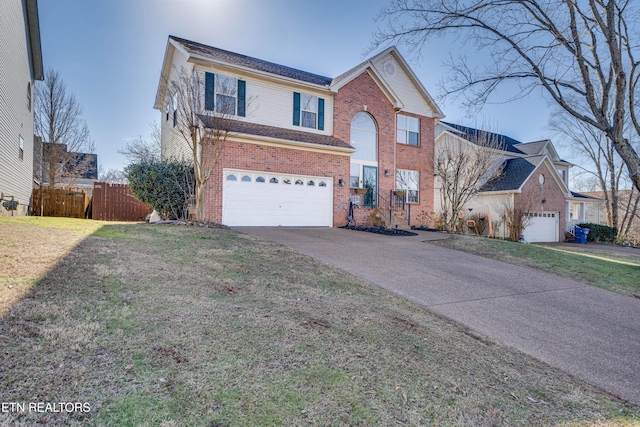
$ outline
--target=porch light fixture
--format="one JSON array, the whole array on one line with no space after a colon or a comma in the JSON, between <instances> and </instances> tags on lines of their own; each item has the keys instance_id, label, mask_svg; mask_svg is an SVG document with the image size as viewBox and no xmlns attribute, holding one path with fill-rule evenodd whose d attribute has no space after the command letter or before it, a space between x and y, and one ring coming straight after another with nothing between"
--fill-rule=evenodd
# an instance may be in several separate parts
<instances>
[{"instance_id":1,"label":"porch light fixture","mask_svg":"<svg viewBox=\"0 0 640 427\"><path fill-rule=\"evenodd\" d=\"M543 204L545 204L547 200L545 199L547 198L543 198L541 202Z\"/></svg>"},{"instance_id":2,"label":"porch light fixture","mask_svg":"<svg viewBox=\"0 0 640 427\"><path fill-rule=\"evenodd\" d=\"M389 170L387 169L384 170L384 175L387 176L389 176Z\"/></svg>"},{"instance_id":3,"label":"porch light fixture","mask_svg":"<svg viewBox=\"0 0 640 427\"><path fill-rule=\"evenodd\" d=\"M339 179L339 186L344 187L345 185L344 181L343 179Z\"/></svg>"}]
</instances>

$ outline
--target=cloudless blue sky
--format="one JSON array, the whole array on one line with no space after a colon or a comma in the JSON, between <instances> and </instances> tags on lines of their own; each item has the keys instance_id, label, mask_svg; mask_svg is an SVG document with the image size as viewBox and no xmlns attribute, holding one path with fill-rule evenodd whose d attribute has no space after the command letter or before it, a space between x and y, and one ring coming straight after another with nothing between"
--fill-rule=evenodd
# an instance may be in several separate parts
<instances>
[{"instance_id":1,"label":"cloudless blue sky","mask_svg":"<svg viewBox=\"0 0 640 427\"><path fill-rule=\"evenodd\" d=\"M118 152L127 142L140 136L148 136L151 122L160 120L160 114L153 106L168 36L173 35L228 50L330 77L334 77L362 62L375 30L382 24L374 21L378 13L389 0L64 0L39 0L39 13L44 65L59 71L70 92L74 93L83 107L83 112L96 145L100 169L122 168L127 162ZM476 117L469 119L454 101L438 102L446 116L445 120L472 126L483 126L525 142L551 137L546 129L548 113L545 103L535 95L514 103L488 106ZM441 65L451 52L460 48L444 39L436 39L423 49L421 59L409 54L402 45L399 49L425 87L434 97L438 97L437 83L446 75L447 69Z\"/></svg>"}]
</instances>

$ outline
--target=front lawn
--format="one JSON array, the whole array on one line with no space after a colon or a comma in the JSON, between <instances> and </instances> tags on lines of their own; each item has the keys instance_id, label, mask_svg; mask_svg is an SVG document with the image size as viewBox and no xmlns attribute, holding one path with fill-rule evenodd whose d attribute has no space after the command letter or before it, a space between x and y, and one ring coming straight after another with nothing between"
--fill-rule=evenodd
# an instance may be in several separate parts
<instances>
[{"instance_id":1,"label":"front lawn","mask_svg":"<svg viewBox=\"0 0 640 427\"><path fill-rule=\"evenodd\" d=\"M453 235L448 239L430 242L437 245L494 259L517 265L527 266L551 272L586 283L627 295L640 297L640 249L637 254L599 250L596 244L579 245L569 247L557 246L533 245L466 235Z\"/></svg>"},{"instance_id":2,"label":"front lawn","mask_svg":"<svg viewBox=\"0 0 640 427\"><path fill-rule=\"evenodd\" d=\"M162 225L97 223L88 220L0 219L0 232L5 241L0 250L0 402L81 402L89 411L58 412L0 411L0 425L28 425L165 426L231 426L330 425L485 426L631 426L640 424L640 408L621 401L541 362L492 342L360 280L273 243L224 229Z\"/></svg>"}]
</instances>

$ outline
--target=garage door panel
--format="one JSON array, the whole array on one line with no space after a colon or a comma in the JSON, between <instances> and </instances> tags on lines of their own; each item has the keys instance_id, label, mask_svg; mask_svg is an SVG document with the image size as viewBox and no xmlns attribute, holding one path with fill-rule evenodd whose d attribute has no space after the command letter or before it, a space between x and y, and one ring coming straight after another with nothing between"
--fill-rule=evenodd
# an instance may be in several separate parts
<instances>
[{"instance_id":1,"label":"garage door panel","mask_svg":"<svg viewBox=\"0 0 640 427\"><path fill-rule=\"evenodd\" d=\"M524 240L529 243L544 242L559 242L559 212L531 212L527 214L529 222L523 233Z\"/></svg>"},{"instance_id":2,"label":"garage door panel","mask_svg":"<svg viewBox=\"0 0 640 427\"><path fill-rule=\"evenodd\" d=\"M237 226L332 226L333 220L333 190L332 179L297 175L289 175L267 174L258 172L231 170L225 170L223 174L223 224ZM264 177L266 182L255 182L258 176ZM251 178L251 182L240 180L244 175ZM237 179L231 181L226 179L231 173ZM320 181L324 181L327 186L319 186ZM269 182L272 178L278 179L276 183ZM288 180L289 184L284 183Z\"/></svg>"}]
</instances>

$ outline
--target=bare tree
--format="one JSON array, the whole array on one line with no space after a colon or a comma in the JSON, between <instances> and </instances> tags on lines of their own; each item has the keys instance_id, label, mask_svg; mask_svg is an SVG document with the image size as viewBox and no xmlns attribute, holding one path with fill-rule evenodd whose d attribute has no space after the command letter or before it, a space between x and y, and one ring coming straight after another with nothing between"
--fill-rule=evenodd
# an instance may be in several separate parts
<instances>
[{"instance_id":1,"label":"bare tree","mask_svg":"<svg viewBox=\"0 0 640 427\"><path fill-rule=\"evenodd\" d=\"M217 96L214 109L204 101L211 94L205 93L206 85L206 74L194 67L175 70L175 77L167 84L168 90L172 97L175 110L175 127L182 140L186 144L194 166L195 184L195 196L196 220L204 220L204 194L205 186L215 169L222 153L226 142L234 128L238 118L236 107L237 88L238 80L220 75L216 75L215 84L215 92Z\"/></svg>"},{"instance_id":2,"label":"bare tree","mask_svg":"<svg viewBox=\"0 0 640 427\"><path fill-rule=\"evenodd\" d=\"M624 165L612 142L605 133L581 121L560 112L551 121L551 128L557 132L563 142L573 149L573 154L584 159L588 162L588 167L580 167L583 180L585 175L592 177L586 181L590 186L587 191L596 191L600 193L604 201L607 223L611 227L617 228L620 234L627 234L629 227L629 222L635 217L635 196L639 193L635 191L622 191L633 186L623 174ZM632 134L628 136L630 141L637 140L637 136Z\"/></svg>"},{"instance_id":3,"label":"bare tree","mask_svg":"<svg viewBox=\"0 0 640 427\"><path fill-rule=\"evenodd\" d=\"M161 160L161 128L157 122L150 123L151 132L147 140L141 135L137 138L126 143L125 147L118 152L126 157L129 163L150 162Z\"/></svg>"},{"instance_id":4,"label":"bare tree","mask_svg":"<svg viewBox=\"0 0 640 427\"><path fill-rule=\"evenodd\" d=\"M470 141L462 141L447 134L437 144L434 159L434 166L435 184L440 196L441 208L445 230L452 232L457 222L459 214L467 203L473 199L483 186L500 177L503 169L502 164L501 144L496 134L480 131L474 134Z\"/></svg>"},{"instance_id":5,"label":"bare tree","mask_svg":"<svg viewBox=\"0 0 640 427\"><path fill-rule=\"evenodd\" d=\"M111 168L105 171L99 170L99 180L111 184L127 184L127 180L124 172L120 169Z\"/></svg>"},{"instance_id":6,"label":"bare tree","mask_svg":"<svg viewBox=\"0 0 640 427\"><path fill-rule=\"evenodd\" d=\"M375 46L392 42L406 43L412 50L419 52L427 41L446 33L456 36L464 43L476 43L475 49L484 55L487 61L482 67L471 67L464 57L449 62L451 79L444 87L444 95L465 95L468 106L482 106L504 82L515 82L519 87L511 99L527 96L536 88L541 88L552 101L572 116L602 131L610 141L626 165L631 180L640 191L640 157L625 135L626 117L628 117L635 133L640 134L639 107L636 89L640 79L638 32L637 21L639 9L637 2L630 0L392 0L391 4L382 10L379 18L387 21L387 26L377 34L374 40Z\"/></svg>"},{"instance_id":7,"label":"bare tree","mask_svg":"<svg viewBox=\"0 0 640 427\"><path fill-rule=\"evenodd\" d=\"M36 87L35 96L35 132L40 138L40 142L36 147L34 171L34 178L40 182L47 182L52 189L57 185L69 186L73 185L74 180L85 175L91 168L95 167L92 156L82 156L86 153L95 153L95 148L86 123L82 118L82 109L74 95L67 92L67 87L57 71L48 68L43 84Z\"/></svg>"},{"instance_id":8,"label":"bare tree","mask_svg":"<svg viewBox=\"0 0 640 427\"><path fill-rule=\"evenodd\" d=\"M608 226L618 228L618 211L619 203L618 196L623 168L620 159L615 150L611 140L600 130L584 122L561 113L551 118L551 128L557 132L563 142L572 148L574 155L588 161L588 167L580 167L582 174L593 175L598 191L602 191L605 204Z\"/></svg>"},{"instance_id":9,"label":"bare tree","mask_svg":"<svg viewBox=\"0 0 640 427\"><path fill-rule=\"evenodd\" d=\"M498 207L502 220L503 220L509 236L510 240L516 242L520 241L524 231L531 222L530 212L533 207L533 198L521 198L517 202L515 199L516 195L510 195L501 199Z\"/></svg>"}]
</instances>

